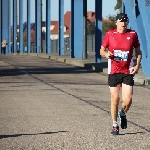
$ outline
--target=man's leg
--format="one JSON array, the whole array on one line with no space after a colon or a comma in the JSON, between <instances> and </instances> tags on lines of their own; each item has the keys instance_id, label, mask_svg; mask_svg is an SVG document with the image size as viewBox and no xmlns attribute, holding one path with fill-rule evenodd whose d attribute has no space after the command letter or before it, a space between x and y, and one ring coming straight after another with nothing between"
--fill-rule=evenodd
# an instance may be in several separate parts
<instances>
[{"instance_id":1,"label":"man's leg","mask_svg":"<svg viewBox=\"0 0 150 150\"><path fill-rule=\"evenodd\" d=\"M128 85L123 83L122 86L122 97L123 101L122 106L122 110L118 111L118 115L120 119L120 124L122 129L126 129L127 127L127 123L126 114L130 107L132 102L132 101L133 86L132 85Z\"/></svg>"},{"instance_id":2,"label":"man's leg","mask_svg":"<svg viewBox=\"0 0 150 150\"><path fill-rule=\"evenodd\" d=\"M4 46L2 49L2 54L4 54Z\"/></svg>"},{"instance_id":3,"label":"man's leg","mask_svg":"<svg viewBox=\"0 0 150 150\"><path fill-rule=\"evenodd\" d=\"M129 109L132 103L133 88L133 86L127 85L123 83L122 86L122 97L123 103L122 104L122 108L125 113L127 113L127 112Z\"/></svg>"},{"instance_id":4,"label":"man's leg","mask_svg":"<svg viewBox=\"0 0 150 150\"><path fill-rule=\"evenodd\" d=\"M111 113L113 124L113 128L111 134L114 135L118 135L119 133L119 127L117 121L117 115L119 102L120 98L119 99L120 88L120 84L119 84L115 87L110 87L111 99Z\"/></svg>"},{"instance_id":5,"label":"man's leg","mask_svg":"<svg viewBox=\"0 0 150 150\"><path fill-rule=\"evenodd\" d=\"M4 49L4 54L6 54L6 46Z\"/></svg>"},{"instance_id":6,"label":"man's leg","mask_svg":"<svg viewBox=\"0 0 150 150\"><path fill-rule=\"evenodd\" d=\"M119 102L120 98L119 99L120 86L122 85L119 84L115 87L110 87L111 99L111 112L112 120L117 122L117 115Z\"/></svg>"}]
</instances>

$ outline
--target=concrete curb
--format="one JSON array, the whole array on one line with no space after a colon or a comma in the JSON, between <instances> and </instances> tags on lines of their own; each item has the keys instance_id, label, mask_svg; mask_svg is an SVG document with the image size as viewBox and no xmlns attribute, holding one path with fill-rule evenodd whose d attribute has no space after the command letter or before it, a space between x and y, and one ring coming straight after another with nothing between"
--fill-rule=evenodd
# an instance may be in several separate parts
<instances>
[{"instance_id":1,"label":"concrete curb","mask_svg":"<svg viewBox=\"0 0 150 150\"><path fill-rule=\"evenodd\" d=\"M48 59L64 63L76 66L83 67L87 69L88 69L92 70L96 72L101 72L105 74L103 75L107 75L108 73L108 69L103 67L104 66L99 66L102 64L98 63L94 63L94 60L93 62L86 60L79 59L75 58L70 58L66 56L60 56L44 54L40 53L36 54L37 53L33 53L27 54L29 53L25 53L21 54L18 55L26 55L35 56ZM150 77L145 77L141 71L139 76L139 74L135 75L134 79L135 83L139 83L141 85L149 86L150 84ZM15 54L13 55L17 55L19 54Z\"/></svg>"},{"instance_id":2,"label":"concrete curb","mask_svg":"<svg viewBox=\"0 0 150 150\"><path fill-rule=\"evenodd\" d=\"M102 72L106 75L108 74L108 70L109 69L98 66L93 65L86 63L88 64L81 62L83 61L78 61L73 59L73 58L71 59L67 58L51 57L50 55L50 59L65 63L77 66L84 67L84 68L92 70L98 72ZM150 79L149 77L145 77L141 75L142 76L136 75L135 75L134 79L135 83L138 83L142 85L149 86L150 84Z\"/></svg>"}]
</instances>

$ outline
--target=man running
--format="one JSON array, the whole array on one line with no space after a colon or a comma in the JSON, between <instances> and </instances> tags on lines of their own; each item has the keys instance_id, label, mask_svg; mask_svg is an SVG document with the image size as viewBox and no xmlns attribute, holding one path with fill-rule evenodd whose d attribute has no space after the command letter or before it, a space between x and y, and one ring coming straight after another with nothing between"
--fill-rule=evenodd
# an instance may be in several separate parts
<instances>
[{"instance_id":1,"label":"man running","mask_svg":"<svg viewBox=\"0 0 150 150\"><path fill-rule=\"evenodd\" d=\"M120 119L120 124L122 129L126 129L127 127L127 123L126 114L130 107L132 102L132 98L134 81L134 75L137 74L139 69L142 56L142 54L140 50L140 46L137 33L133 30L127 29L128 21L129 21L127 15L123 13L121 13L116 16L116 29L110 30L105 34L100 51L100 55L104 57L108 58L108 84L110 89L111 97L111 113L113 124L113 128L111 134L114 135L118 135L119 133L119 127L117 121L117 115ZM122 98L123 102L122 105L122 109L118 111L118 107L120 98L119 97L120 89L122 86ZM134 65L133 58L133 50L135 50L136 58L136 65ZM108 52L107 50L108 47Z\"/></svg>"}]
</instances>

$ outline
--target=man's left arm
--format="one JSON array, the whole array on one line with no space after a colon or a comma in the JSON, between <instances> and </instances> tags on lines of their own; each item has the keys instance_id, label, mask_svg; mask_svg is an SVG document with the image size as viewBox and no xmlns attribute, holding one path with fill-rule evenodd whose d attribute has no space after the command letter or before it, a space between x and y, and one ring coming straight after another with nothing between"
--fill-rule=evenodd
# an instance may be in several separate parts
<instances>
[{"instance_id":1,"label":"man's left arm","mask_svg":"<svg viewBox=\"0 0 150 150\"><path fill-rule=\"evenodd\" d=\"M142 53L140 49L140 47L136 47L138 48L135 48L135 52L136 56L137 64L136 64L138 68L140 67L140 63L142 58Z\"/></svg>"},{"instance_id":2,"label":"man's left arm","mask_svg":"<svg viewBox=\"0 0 150 150\"><path fill-rule=\"evenodd\" d=\"M136 47L138 48L135 48L136 60L136 66L133 67L133 72L131 73L136 74L137 74L140 67L140 65L142 57L142 53L140 49L140 47Z\"/></svg>"}]
</instances>

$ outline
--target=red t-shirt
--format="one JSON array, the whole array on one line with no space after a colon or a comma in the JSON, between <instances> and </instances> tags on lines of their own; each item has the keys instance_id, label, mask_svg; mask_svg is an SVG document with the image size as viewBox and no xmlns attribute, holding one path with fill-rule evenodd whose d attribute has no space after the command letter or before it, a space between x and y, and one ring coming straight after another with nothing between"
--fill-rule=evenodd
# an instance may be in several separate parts
<instances>
[{"instance_id":1,"label":"red t-shirt","mask_svg":"<svg viewBox=\"0 0 150 150\"><path fill-rule=\"evenodd\" d=\"M131 73L130 70L133 66L134 65L132 57L133 57L133 49L138 47L140 46L137 33L133 30L128 29L125 33L120 33L115 29L111 30L110 30L105 34L104 39L102 43L102 45L104 48L108 48L108 50L115 56L112 58L110 59L108 59L108 74L120 73L129 74ZM117 58L120 60L115 60L114 57L116 57Z\"/></svg>"}]
</instances>

